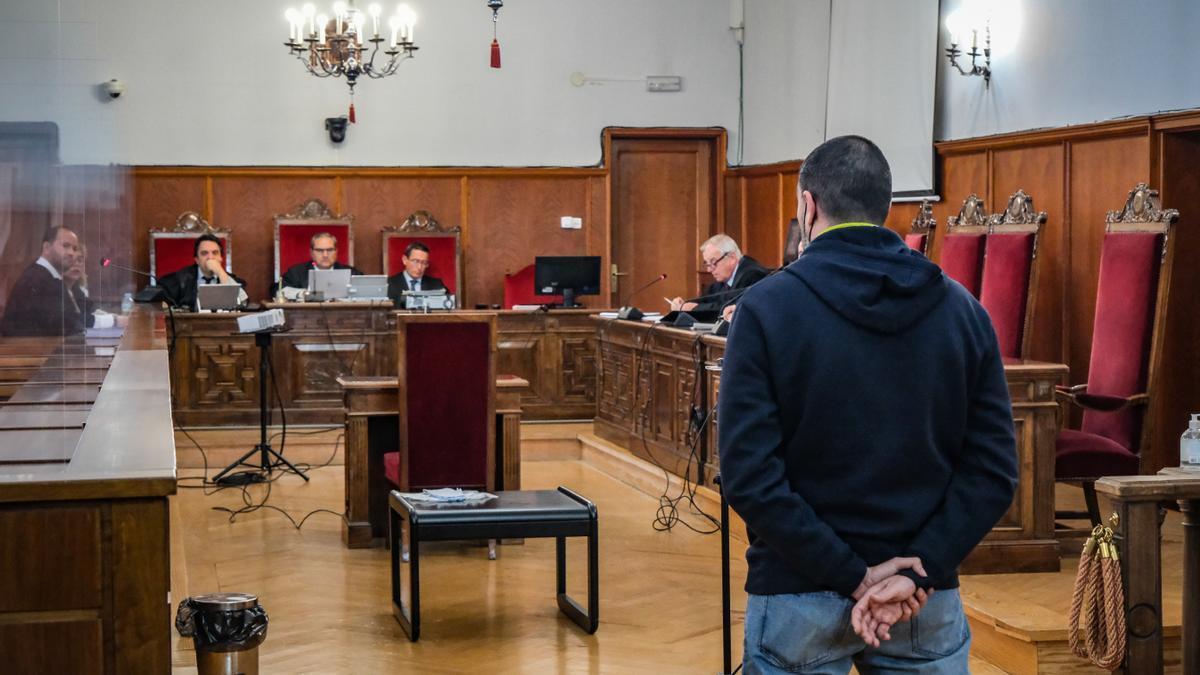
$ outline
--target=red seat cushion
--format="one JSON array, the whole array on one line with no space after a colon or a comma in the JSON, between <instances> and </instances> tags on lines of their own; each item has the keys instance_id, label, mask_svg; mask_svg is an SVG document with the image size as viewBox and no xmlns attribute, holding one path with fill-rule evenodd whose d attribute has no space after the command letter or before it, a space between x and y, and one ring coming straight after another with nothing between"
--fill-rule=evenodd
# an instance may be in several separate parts
<instances>
[{"instance_id":1,"label":"red seat cushion","mask_svg":"<svg viewBox=\"0 0 1200 675\"><path fill-rule=\"evenodd\" d=\"M961 284L975 297L979 297L981 284L984 235L956 234L946 236L942 246L940 265L947 276Z\"/></svg>"},{"instance_id":2,"label":"red seat cushion","mask_svg":"<svg viewBox=\"0 0 1200 675\"><path fill-rule=\"evenodd\" d=\"M921 233L914 234L910 233L905 236L905 242L908 247L921 253L925 253L926 240L928 235Z\"/></svg>"},{"instance_id":3,"label":"red seat cushion","mask_svg":"<svg viewBox=\"0 0 1200 675\"><path fill-rule=\"evenodd\" d=\"M1107 233L1103 243L1087 387L1088 395L1128 397L1145 391L1148 361L1157 289L1162 237L1154 233ZM1081 431L1105 437L1124 447L1137 449L1143 407L1132 407L1114 412L1084 411Z\"/></svg>"},{"instance_id":4,"label":"red seat cushion","mask_svg":"<svg viewBox=\"0 0 1200 675\"><path fill-rule=\"evenodd\" d=\"M400 485L400 477L399 472L400 456L400 452L390 452L383 455L384 474L388 481L399 488Z\"/></svg>"},{"instance_id":5,"label":"red seat cushion","mask_svg":"<svg viewBox=\"0 0 1200 675\"><path fill-rule=\"evenodd\" d=\"M1135 475L1139 473L1139 457L1127 449L1105 437L1069 429L1062 429L1056 440L1056 476L1057 480L1090 479L1113 475Z\"/></svg>"},{"instance_id":6,"label":"red seat cushion","mask_svg":"<svg viewBox=\"0 0 1200 675\"><path fill-rule=\"evenodd\" d=\"M512 309L514 305L523 304L562 304L562 295L542 295L536 293L535 284L535 264L530 264L517 272L504 275L504 309Z\"/></svg>"},{"instance_id":7,"label":"red seat cushion","mask_svg":"<svg viewBox=\"0 0 1200 675\"><path fill-rule=\"evenodd\" d=\"M1035 235L1031 233L990 234L986 239L984 264L980 296L980 301L990 316L997 335L1002 357L1022 358L1021 348L1028 298L1028 288Z\"/></svg>"}]
</instances>

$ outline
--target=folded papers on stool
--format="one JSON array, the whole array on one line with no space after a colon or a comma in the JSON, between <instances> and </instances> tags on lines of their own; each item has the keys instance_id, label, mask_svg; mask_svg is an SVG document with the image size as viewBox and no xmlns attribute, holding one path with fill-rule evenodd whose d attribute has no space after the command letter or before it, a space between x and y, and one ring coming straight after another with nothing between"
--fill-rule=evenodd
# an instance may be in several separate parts
<instances>
[{"instance_id":1,"label":"folded papers on stool","mask_svg":"<svg viewBox=\"0 0 1200 675\"><path fill-rule=\"evenodd\" d=\"M483 501L496 498L493 494L475 490L464 490L460 488L442 488L438 489L425 489L419 493L405 493L404 497L414 502L435 503L450 503Z\"/></svg>"}]
</instances>

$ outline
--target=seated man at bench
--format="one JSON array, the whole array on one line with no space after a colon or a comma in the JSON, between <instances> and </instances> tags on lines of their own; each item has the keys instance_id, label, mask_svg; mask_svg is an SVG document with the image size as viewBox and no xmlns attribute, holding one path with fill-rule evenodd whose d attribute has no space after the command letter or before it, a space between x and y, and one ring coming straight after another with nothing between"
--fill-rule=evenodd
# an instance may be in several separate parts
<instances>
[{"instance_id":1,"label":"seated man at bench","mask_svg":"<svg viewBox=\"0 0 1200 675\"><path fill-rule=\"evenodd\" d=\"M197 288L199 284L236 284L242 287L238 294L238 304L243 304L249 299L244 290L245 282L240 278L227 272L224 267L222 241L212 234L204 234L196 239L194 246L195 265L186 267L158 279L158 285L163 289L167 302L178 308L196 310Z\"/></svg>"}]
</instances>

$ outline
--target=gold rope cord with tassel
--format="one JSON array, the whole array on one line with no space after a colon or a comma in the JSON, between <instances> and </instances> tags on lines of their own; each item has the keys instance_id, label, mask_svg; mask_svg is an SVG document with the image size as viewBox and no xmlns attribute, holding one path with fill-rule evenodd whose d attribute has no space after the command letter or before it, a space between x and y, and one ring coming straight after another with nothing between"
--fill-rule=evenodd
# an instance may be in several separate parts
<instances>
[{"instance_id":1,"label":"gold rope cord with tassel","mask_svg":"<svg viewBox=\"0 0 1200 675\"><path fill-rule=\"evenodd\" d=\"M1118 551L1113 541L1113 528L1097 525L1085 543L1080 559L1069 616L1068 643L1073 653L1089 660L1096 666L1112 671L1120 667L1124 660L1126 649L1126 630L1123 592ZM1117 517L1113 514L1114 525Z\"/></svg>"}]
</instances>

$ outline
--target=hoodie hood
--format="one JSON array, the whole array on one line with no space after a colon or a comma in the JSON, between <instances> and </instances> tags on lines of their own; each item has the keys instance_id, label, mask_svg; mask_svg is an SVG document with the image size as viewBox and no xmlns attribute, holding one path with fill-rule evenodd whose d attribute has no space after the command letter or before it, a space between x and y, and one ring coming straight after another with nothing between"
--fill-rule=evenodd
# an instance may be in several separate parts
<instances>
[{"instance_id":1,"label":"hoodie hood","mask_svg":"<svg viewBox=\"0 0 1200 675\"><path fill-rule=\"evenodd\" d=\"M878 226L859 226L829 231L813 240L797 261L784 270L798 278L818 297L835 312L856 325L881 333L892 334L902 332L917 322L946 298L949 282L940 268L921 254L909 248L899 236L886 228Z\"/></svg>"}]
</instances>

